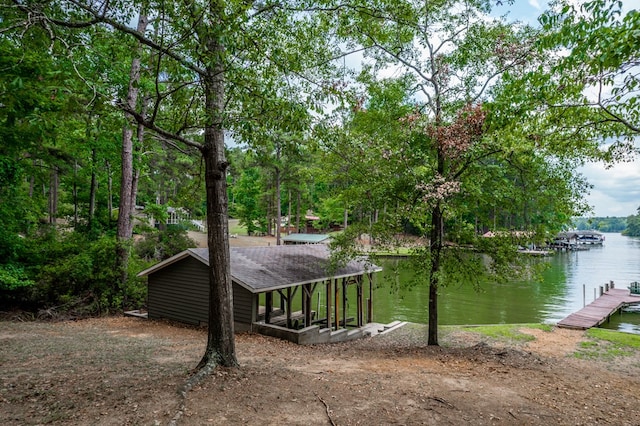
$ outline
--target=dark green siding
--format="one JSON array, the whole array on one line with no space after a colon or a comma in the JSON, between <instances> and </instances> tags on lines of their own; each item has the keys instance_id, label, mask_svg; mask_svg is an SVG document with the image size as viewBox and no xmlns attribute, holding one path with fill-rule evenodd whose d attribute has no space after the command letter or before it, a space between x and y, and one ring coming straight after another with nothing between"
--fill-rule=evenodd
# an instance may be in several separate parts
<instances>
[{"instance_id":1,"label":"dark green siding","mask_svg":"<svg viewBox=\"0 0 640 426\"><path fill-rule=\"evenodd\" d=\"M148 280L148 303L149 319L165 318L198 325L207 323L208 317L208 278L206 265L191 257L188 257L149 275Z\"/></svg>"},{"instance_id":2,"label":"dark green siding","mask_svg":"<svg viewBox=\"0 0 640 426\"><path fill-rule=\"evenodd\" d=\"M254 319L254 315L253 313L255 309L253 301L257 298L253 294L244 288L234 283L233 288L233 294L234 318L235 322L249 324L253 323Z\"/></svg>"},{"instance_id":3,"label":"dark green siding","mask_svg":"<svg viewBox=\"0 0 640 426\"><path fill-rule=\"evenodd\" d=\"M189 256L148 275L148 311L150 320L163 318L198 325L208 323L208 271L206 265L193 257ZM234 319L235 323L252 324L255 296L249 291L234 283L233 288L234 310Z\"/></svg>"}]
</instances>

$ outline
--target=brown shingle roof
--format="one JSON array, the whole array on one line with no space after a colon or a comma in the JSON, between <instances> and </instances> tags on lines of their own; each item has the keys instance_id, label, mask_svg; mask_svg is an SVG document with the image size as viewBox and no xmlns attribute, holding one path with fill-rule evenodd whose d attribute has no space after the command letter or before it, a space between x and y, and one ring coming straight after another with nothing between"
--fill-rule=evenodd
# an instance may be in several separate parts
<instances>
[{"instance_id":1,"label":"brown shingle roof","mask_svg":"<svg viewBox=\"0 0 640 426\"><path fill-rule=\"evenodd\" d=\"M346 264L332 270L330 262L330 252L327 246L321 245L283 245L285 246L231 248L231 274L233 280L253 293L258 293L310 283L318 282L330 278L340 278L360 275L369 272L378 272L381 268L363 259L352 260ZM140 273L139 276L148 275L182 259L187 256L191 256L208 265L208 249L204 248L190 249L160 263Z\"/></svg>"}]
</instances>

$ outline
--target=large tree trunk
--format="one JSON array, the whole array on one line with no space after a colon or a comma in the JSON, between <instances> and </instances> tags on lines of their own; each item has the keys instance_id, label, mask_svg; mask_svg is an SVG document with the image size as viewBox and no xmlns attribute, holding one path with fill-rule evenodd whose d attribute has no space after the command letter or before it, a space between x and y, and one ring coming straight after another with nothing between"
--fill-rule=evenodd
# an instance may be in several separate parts
<instances>
[{"instance_id":1,"label":"large tree trunk","mask_svg":"<svg viewBox=\"0 0 640 426\"><path fill-rule=\"evenodd\" d=\"M126 293L126 285L128 278L128 263L130 252L133 224L133 218L137 185L133 165L133 136L134 128L138 128L140 138L140 127L133 118L129 116L123 130L121 157L121 177L119 209L116 234L117 242L116 254L119 272L120 289L123 294L123 307L126 307L127 300ZM129 109L133 110L137 109L141 64L141 50L139 46L137 54L132 61L126 102ZM145 33L148 22L148 18L144 11L140 11L137 27L138 32Z\"/></svg>"},{"instance_id":2,"label":"large tree trunk","mask_svg":"<svg viewBox=\"0 0 640 426\"><path fill-rule=\"evenodd\" d=\"M441 265L441 255L443 244L443 216L439 203L432 210L431 220L430 243L430 265L429 284L428 323L428 345L438 345L438 292L439 282L438 278Z\"/></svg>"},{"instance_id":3,"label":"large tree trunk","mask_svg":"<svg viewBox=\"0 0 640 426\"><path fill-rule=\"evenodd\" d=\"M206 46L210 62L204 80L206 111L208 115L208 122L204 130L204 145L201 150L204 159L207 202L207 215L209 258L209 302L208 339L205 352L197 368L200 369L217 365L230 367L238 365L235 353L232 282L231 283L228 217L228 199L226 183L226 175L228 164L225 157L224 146L223 112L224 106L224 71L222 61L224 49L220 41L210 36Z\"/></svg>"},{"instance_id":4,"label":"large tree trunk","mask_svg":"<svg viewBox=\"0 0 640 426\"><path fill-rule=\"evenodd\" d=\"M442 251L444 238L444 222L443 207L439 201L433 207L431 211L431 223L429 247L430 261L429 288L429 299L428 310L429 314L428 325L428 345L438 345L438 293ZM438 156L437 171L440 176L444 176L445 164L445 156L438 148ZM437 118L435 122L440 122Z\"/></svg>"}]
</instances>

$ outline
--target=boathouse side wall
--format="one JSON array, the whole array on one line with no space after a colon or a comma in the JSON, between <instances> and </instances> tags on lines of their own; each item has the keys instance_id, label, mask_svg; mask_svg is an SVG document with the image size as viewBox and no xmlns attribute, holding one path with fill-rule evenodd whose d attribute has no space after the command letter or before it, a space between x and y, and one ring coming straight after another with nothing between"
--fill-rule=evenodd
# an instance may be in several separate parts
<instances>
[{"instance_id":1,"label":"boathouse side wall","mask_svg":"<svg viewBox=\"0 0 640 426\"><path fill-rule=\"evenodd\" d=\"M148 275L148 315L150 319L168 319L195 325L208 325L208 297L209 293L208 268L205 264L190 256ZM257 296L233 282L233 307L235 327L238 330L249 330L256 311Z\"/></svg>"}]
</instances>

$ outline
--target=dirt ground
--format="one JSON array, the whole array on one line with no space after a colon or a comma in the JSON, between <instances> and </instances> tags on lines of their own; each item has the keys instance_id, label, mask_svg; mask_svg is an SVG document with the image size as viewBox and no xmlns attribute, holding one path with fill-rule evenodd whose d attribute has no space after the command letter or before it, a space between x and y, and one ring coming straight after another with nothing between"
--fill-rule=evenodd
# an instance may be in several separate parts
<instances>
[{"instance_id":1,"label":"dirt ground","mask_svg":"<svg viewBox=\"0 0 640 426\"><path fill-rule=\"evenodd\" d=\"M504 343L473 332L443 328L440 334L440 347L427 347L425 326L410 324L387 334L335 345L301 346L259 335L239 334L235 342L240 368L218 370L187 394L184 414L176 422L182 425L357 425L441 425L445 424L582 425L600 424L640 425L640 356L636 351L624 356L590 359L574 356L586 338L582 331L522 329L536 338L528 343ZM0 322L0 424L5 425L142 425L169 424L179 410L178 392L199 360L206 343L205 330L134 318L115 317L62 322Z\"/></svg>"}]
</instances>

